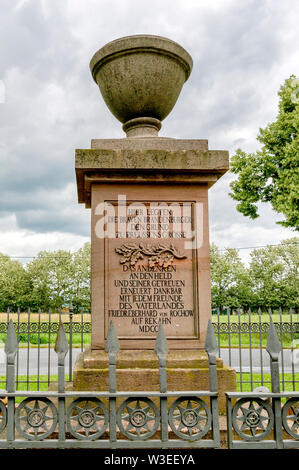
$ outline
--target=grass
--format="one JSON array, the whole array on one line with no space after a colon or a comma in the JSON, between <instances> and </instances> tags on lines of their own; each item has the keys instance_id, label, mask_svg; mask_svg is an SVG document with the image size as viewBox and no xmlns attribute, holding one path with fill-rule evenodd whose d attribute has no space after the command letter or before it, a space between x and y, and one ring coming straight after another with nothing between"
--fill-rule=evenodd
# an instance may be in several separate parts
<instances>
[{"instance_id":1,"label":"grass","mask_svg":"<svg viewBox=\"0 0 299 470\"><path fill-rule=\"evenodd\" d=\"M50 317L48 313L41 313L40 315L37 313L30 313L30 322L48 322ZM56 313L51 313L51 322L59 322L60 320L65 323L68 323L70 317L68 312L62 312L61 315ZM27 312L18 314L16 313L9 313L9 318L15 322L17 322L19 317L20 322L24 323L28 322L28 318L29 316ZM91 314L83 314L82 316L80 312L79 314L73 313L73 322L80 322L80 324L83 319L83 322L91 322ZM7 313L1 311L0 316L0 322L6 322L8 317Z\"/></svg>"},{"instance_id":2,"label":"grass","mask_svg":"<svg viewBox=\"0 0 299 470\"><path fill-rule=\"evenodd\" d=\"M232 348L242 347L246 348L250 346L250 339L248 333L240 333L241 342L238 334L232 333L229 338L227 334L223 333L219 335L216 333L217 339L220 338L221 347L228 347L230 344ZM40 345L42 347L48 347L49 341L49 335L46 333L41 333L39 337L37 333L31 333L29 337L30 346L33 347ZM265 347L267 343L267 333L260 335L255 333L251 335L251 346L254 348ZM42 322L49 323L49 313L40 313L42 314L30 313L30 323ZM231 314L229 318L232 324L240 323L241 325L249 322L249 314L243 314L239 317L238 315ZM294 334L293 337L288 333L283 333L283 348L290 348L293 340L299 340L299 333ZM15 322L19 321L23 323L27 323L29 317L28 313L20 313L19 318L17 313L10 313L8 317ZM269 314L265 313L260 316L256 314L251 314L251 322L260 323L269 322ZM291 319L289 313L281 316L274 310L272 317L275 322L281 322L289 323ZM69 313L55 314L51 314L51 322L59 322L60 318L65 323L69 323ZM73 322L91 322L91 314L73 314ZM223 314L218 317L217 315L212 315L212 322L217 323L219 317L219 323L228 324L228 316ZM22 332L19 336L19 343L20 347L28 347L28 335ZM81 345L81 333L74 333L72 337L74 347ZM85 346L91 343L91 337L90 333L83 333L83 345ZM0 322L7 322L7 313L0 313ZM54 346L56 339L56 334L50 334L50 345ZM299 314L293 314L292 319L294 323L299 321ZM1 333L0 336L0 342L5 342L6 338L6 334ZM281 335L278 329L279 336ZM68 333L67 337L69 341Z\"/></svg>"},{"instance_id":3,"label":"grass","mask_svg":"<svg viewBox=\"0 0 299 470\"><path fill-rule=\"evenodd\" d=\"M29 376L29 383L27 388L27 376L24 375L19 376L18 391L38 391L38 375L33 375ZM242 373L242 387L241 384L241 374L237 372L237 391L242 392L251 392L251 373ZM253 389L263 385L271 390L271 378L270 374L264 373L262 382L261 374L252 374ZM294 380L298 382L295 383L295 387L293 390L292 374L284 374L284 378L285 382L284 391L290 391L290 396L292 391L299 391L299 373L295 373ZM48 375L39 375L39 391L43 392L48 390ZM6 384L6 376L0 376L0 388L5 390ZM58 382L58 376L53 374L50 378L50 382ZM20 403L25 397L16 397L16 403ZM66 373L65 380L68 381L68 376ZM281 389L283 392L282 383L281 385ZM282 381L282 373L280 377Z\"/></svg>"},{"instance_id":4,"label":"grass","mask_svg":"<svg viewBox=\"0 0 299 470\"><path fill-rule=\"evenodd\" d=\"M245 323L249 323L249 316L246 312L246 314L240 314L240 320L239 315L235 314L231 314L228 318L228 315L222 315L224 314L219 315L219 323L228 323L228 319L232 323ZM265 322L269 322L269 318L270 318L268 313L259 315L257 314L251 314L250 318L251 322L259 323L261 320L261 323ZM289 313L287 314L282 314L280 318L280 313L272 313L272 318L274 322L280 322L280 321L288 323L291 321L291 317ZM292 318L292 322L299 322L299 314L293 313ZM212 321L216 323L218 322L218 316L214 314L212 317Z\"/></svg>"},{"instance_id":5,"label":"grass","mask_svg":"<svg viewBox=\"0 0 299 470\"><path fill-rule=\"evenodd\" d=\"M237 372L237 391L247 392L251 392L251 373L242 373L242 388L241 385L241 374ZM263 382L262 379L261 374L252 374L253 389L254 389L260 386L266 386L271 391L271 375L264 372L263 377ZM296 384L294 389L292 381L293 378L291 373L286 373L284 376L285 385L284 383L284 391L299 391L299 373L294 374L294 380L298 382ZM282 382L281 384L281 391L283 391ZM280 374L280 378L282 381L282 374Z\"/></svg>"},{"instance_id":6,"label":"grass","mask_svg":"<svg viewBox=\"0 0 299 470\"><path fill-rule=\"evenodd\" d=\"M30 313L30 322L49 322L49 313ZM283 322L290 322L290 313L283 313L281 317L278 311L273 311L272 316L273 321L278 323L282 319ZM9 318L16 322L18 321L26 323L29 317L27 311L19 314L19 317L17 313L10 313ZM61 319L65 323L69 323L69 312L62 312L61 315L54 313L51 314L51 322L57 322ZM74 313L73 316L73 322L91 322L91 314L84 313L83 315ZM269 322L269 313L264 313L260 316L257 314L251 314L251 322ZM249 317L248 313L240 314L240 323L246 323L249 321ZM230 314L229 318L231 323L239 323L239 316L236 314ZM218 316L220 323L228 323L228 315L222 314ZM6 322L8 317L7 312L0 312L0 322ZM292 318L293 322L299 322L299 314L293 313ZM212 317L214 322L217 322L218 317L215 313Z\"/></svg>"},{"instance_id":7,"label":"grass","mask_svg":"<svg viewBox=\"0 0 299 470\"><path fill-rule=\"evenodd\" d=\"M20 375L18 378L18 385L16 382L16 386L19 391L38 391L38 375L33 375L29 376L28 385L27 387L27 375ZM49 384L48 379L48 375L39 375L39 391L43 392L48 390ZM6 386L6 376L0 376L0 388L5 390ZM50 378L50 382L58 382L58 376L53 374ZM16 397L16 403L19 403L24 400L24 397ZM68 375L65 375L65 380L68 381Z\"/></svg>"},{"instance_id":8,"label":"grass","mask_svg":"<svg viewBox=\"0 0 299 470\"><path fill-rule=\"evenodd\" d=\"M229 345L233 348L238 348L240 347L245 348L249 348L251 343L252 348L258 348L261 346L265 348L267 344L267 333L262 334L261 337L258 333L256 334L251 334L251 340L248 333L240 333L240 339L238 334L230 334L230 340L228 334L221 333L219 336L220 342L221 347L229 347ZM291 333L284 333L282 336L282 340L283 348L291 348L292 342L299 340L299 333L294 333L292 338ZM217 341L219 341L217 332L216 334ZM278 336L280 340L280 332L278 332Z\"/></svg>"},{"instance_id":9,"label":"grass","mask_svg":"<svg viewBox=\"0 0 299 470\"><path fill-rule=\"evenodd\" d=\"M47 334L41 333L39 339L37 333L33 333L29 335L29 339L30 347L49 347L49 335ZM28 335L23 333L19 335L19 347L24 348L28 347ZM82 339L81 333L73 333L72 338L72 342L74 347L80 347ZM83 333L83 346L85 347L91 343L91 334L87 333ZM50 347L54 347L56 340L56 333L50 335ZM0 343L5 343L6 339L6 334L1 332L0 337ZM69 344L69 334L66 334L67 340Z\"/></svg>"}]
</instances>

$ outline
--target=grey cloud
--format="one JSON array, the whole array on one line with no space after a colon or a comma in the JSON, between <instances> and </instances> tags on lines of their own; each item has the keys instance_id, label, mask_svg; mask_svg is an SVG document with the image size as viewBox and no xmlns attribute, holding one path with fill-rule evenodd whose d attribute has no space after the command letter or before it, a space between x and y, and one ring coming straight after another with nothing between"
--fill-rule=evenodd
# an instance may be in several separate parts
<instances>
[{"instance_id":1,"label":"grey cloud","mask_svg":"<svg viewBox=\"0 0 299 470\"><path fill-rule=\"evenodd\" d=\"M19 227L38 232L54 231L69 232L85 235L89 233L89 212L82 206L78 206L75 194L65 210L65 187L75 182L74 163L74 148L89 148L91 138L123 137L120 124L108 111L90 74L88 64L93 53L108 41L127 34L147 33L167 36L182 44L194 58L194 69L173 111L163 124L161 135L185 138L209 138L210 148L229 149L231 153L239 146L256 147L256 142L248 139L248 135L256 135L265 118L272 113L271 103L264 102L265 90L276 95L269 78L280 62L286 59L286 48L280 39L288 34L288 23L290 16L288 0L274 4L264 1L227 2L230 6L211 9L197 1L188 9L183 1L108 1L64 2L53 0L45 2L47 12L43 11L42 2L29 0L18 11L12 11L17 2L5 0L2 4L2 15L0 21L0 41L6 46L1 50L0 77L7 85L7 102L0 105L0 209L2 214L15 213ZM225 231L225 227L232 223L247 224L247 220L235 210L235 203L228 196L228 183L230 176L225 176L211 191L210 213L212 231ZM275 215L271 212L258 222L274 226ZM240 134L233 134L236 128Z\"/></svg>"}]
</instances>

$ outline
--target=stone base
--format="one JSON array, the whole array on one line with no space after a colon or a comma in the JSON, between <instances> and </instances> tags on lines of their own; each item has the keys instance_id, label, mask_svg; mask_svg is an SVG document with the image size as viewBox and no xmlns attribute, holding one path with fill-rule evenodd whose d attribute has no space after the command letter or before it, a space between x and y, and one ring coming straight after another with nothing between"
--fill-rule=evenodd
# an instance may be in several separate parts
<instances>
[{"instance_id":1,"label":"stone base","mask_svg":"<svg viewBox=\"0 0 299 470\"><path fill-rule=\"evenodd\" d=\"M117 367L116 371L117 383L117 391L159 391L159 375L158 360L153 351L145 350L122 350L117 356ZM201 350L170 350L167 359L167 391L200 390L209 390L209 374L207 354ZM109 391L109 383L108 354L102 350L92 350L88 348L80 354L75 364L73 382L74 390L83 391ZM218 386L219 392L219 410L221 414L225 413L226 406L225 391L236 391L236 373L234 369L224 365L222 359L217 359ZM169 399L169 404L175 399Z\"/></svg>"}]
</instances>

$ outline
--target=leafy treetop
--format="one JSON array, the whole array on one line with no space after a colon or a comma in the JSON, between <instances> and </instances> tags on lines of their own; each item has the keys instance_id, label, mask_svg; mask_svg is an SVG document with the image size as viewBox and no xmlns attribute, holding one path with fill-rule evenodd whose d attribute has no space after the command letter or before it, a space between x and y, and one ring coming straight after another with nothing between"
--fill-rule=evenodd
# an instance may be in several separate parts
<instances>
[{"instance_id":1,"label":"leafy treetop","mask_svg":"<svg viewBox=\"0 0 299 470\"><path fill-rule=\"evenodd\" d=\"M232 198L238 201L237 210L253 219L259 216L257 202L269 202L275 211L284 215L285 219L277 222L285 226L299 230L299 135L299 81L293 74L281 87L279 93L279 111L276 121L267 125L265 129L260 129L257 139L264 146L254 153L246 153L239 148L231 161L231 171L239 177L231 183Z\"/></svg>"}]
</instances>

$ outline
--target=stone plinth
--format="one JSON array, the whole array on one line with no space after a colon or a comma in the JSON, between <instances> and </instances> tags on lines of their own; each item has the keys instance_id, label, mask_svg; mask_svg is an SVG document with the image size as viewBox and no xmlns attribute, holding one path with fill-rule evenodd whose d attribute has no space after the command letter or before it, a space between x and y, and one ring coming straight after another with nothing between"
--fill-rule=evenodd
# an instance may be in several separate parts
<instances>
[{"instance_id":1,"label":"stone plinth","mask_svg":"<svg viewBox=\"0 0 299 470\"><path fill-rule=\"evenodd\" d=\"M159 321L163 323L170 349L203 349L206 327L211 314L210 291L208 197L208 189L228 170L228 151L210 151L206 140L183 140L154 137L150 138L136 138L93 140L91 149L76 149L76 171L79 202L83 203L92 210L91 225L92 289L92 349L99 350L104 349L109 323L113 319L122 349L153 349ZM130 236L129 228L139 226L129 214L133 203L144 208L147 218L160 204L174 207L172 212L183 210L173 220L188 220L179 233L175 231L173 223L169 237L140 232L140 236ZM123 249L128 244L136 244L136 252L140 259L124 261ZM104 206L113 210L113 216L107 214L107 223L112 231L112 236L104 236L99 232L104 226L103 220ZM159 259L152 255L158 251L160 242L166 247L168 258ZM151 311L150 318L134 318L141 309ZM125 237L119 230L118 222L125 218L126 232ZM129 286L135 282L139 283L134 292ZM122 208L119 203L120 197L125 199ZM183 211L190 215L182 218ZM141 244L148 249L140 249ZM123 210L127 211L122 218Z\"/></svg>"},{"instance_id":2,"label":"stone plinth","mask_svg":"<svg viewBox=\"0 0 299 470\"><path fill-rule=\"evenodd\" d=\"M74 388L80 390L108 390L108 360L104 351L109 327L112 321L122 350L117 356L117 390L127 391L142 390L159 390L158 362L153 352L158 331L162 324L170 352L167 364L168 390L207 390L209 386L207 357L203 351L208 323L211 315L208 190L228 169L229 156L227 151L209 150L207 140L186 140L158 137L162 120L170 113L192 68L192 58L180 45L166 38L147 35L138 35L118 39L102 47L93 57L90 64L91 72L109 109L122 124L128 138L122 139L93 139L90 149L76 149L76 170L78 201L91 209L91 302L92 324L91 348L78 358L74 372ZM217 364L220 394L220 408L224 409L224 390L235 390L235 372L227 367L219 360Z\"/></svg>"},{"instance_id":3,"label":"stone plinth","mask_svg":"<svg viewBox=\"0 0 299 470\"><path fill-rule=\"evenodd\" d=\"M107 355L104 350L109 324L112 319L120 342L121 350L117 357L117 391L159 391L159 375L157 358L153 351L159 322L162 322L168 341L169 353L167 363L168 390L209 390L209 374L207 357L203 350L208 321L211 317L209 241L208 189L228 170L228 151L209 151L207 140L185 140L154 137L141 138L109 139L93 140L90 149L76 149L76 173L79 202L91 209L92 315L92 336L91 349L87 349L78 359L74 371L74 390L109 390ZM127 234L125 238L118 237L117 224L123 213L119 207L119 194L125 199L124 208L135 202L147 208L154 204L177 204L190 210L190 225L196 238L190 249L186 247L191 237L155 239L148 235L136 239ZM147 245L155 251L159 243L175 247L173 261L161 272L158 264L149 269L148 250L143 250L143 259L138 259L132 269L129 262L123 263L123 246L128 244ZM221 413L225 411L225 391L237 389L235 371L217 360L220 404ZM112 219L112 236L100 236L98 228L103 218L103 208L106 203L116 209ZM150 318L143 318L137 321L133 314L140 303L136 301L148 298L150 293L157 308L150 310L150 304L144 304L144 310L150 314ZM178 296L177 308L167 308L160 301L164 285ZM126 287L132 279L143 283L135 295ZM131 216L125 213L126 222Z\"/></svg>"},{"instance_id":4,"label":"stone plinth","mask_svg":"<svg viewBox=\"0 0 299 470\"><path fill-rule=\"evenodd\" d=\"M118 354L116 363L117 391L159 391L159 373L157 357L153 351L123 350ZM209 375L207 354L203 351L196 351L170 350L167 360L167 391L194 390L209 390ZM88 349L78 357L74 371L74 390L82 391L86 390L99 391L109 391L109 380L108 355L104 351ZM225 413L225 390L236 390L236 371L224 365L222 359L217 359L217 367L219 391L219 405L220 413ZM176 399L173 397L168 399L169 405Z\"/></svg>"}]
</instances>

